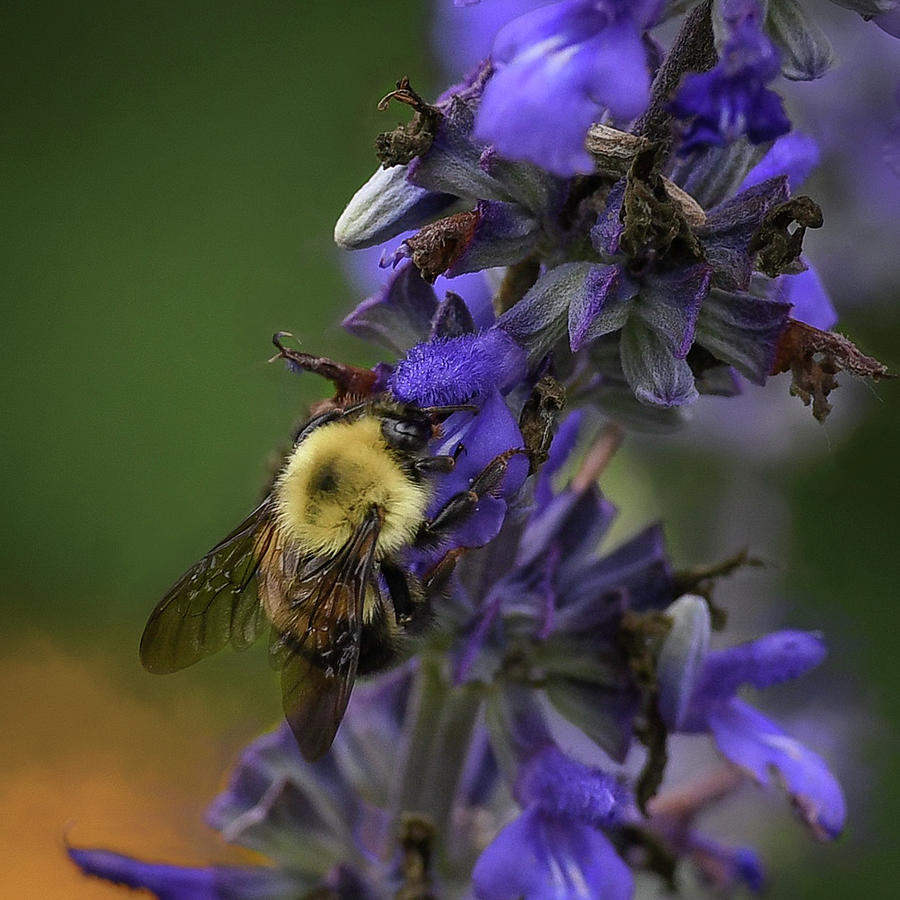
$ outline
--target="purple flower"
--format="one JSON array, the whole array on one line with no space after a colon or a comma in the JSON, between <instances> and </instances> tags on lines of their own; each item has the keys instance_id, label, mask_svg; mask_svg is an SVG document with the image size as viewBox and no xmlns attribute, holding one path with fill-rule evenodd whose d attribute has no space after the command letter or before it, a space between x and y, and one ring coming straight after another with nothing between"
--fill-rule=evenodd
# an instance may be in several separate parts
<instances>
[{"instance_id":1,"label":"purple flower","mask_svg":"<svg viewBox=\"0 0 900 900\"><path fill-rule=\"evenodd\" d=\"M111 851L68 848L68 855L84 874L100 878L125 887L149 890L160 900L291 900L312 887L316 882L290 876L278 870L260 866L248 867L215 866L209 867L193 867L148 863Z\"/></svg>"},{"instance_id":2,"label":"purple flower","mask_svg":"<svg viewBox=\"0 0 900 900\"><path fill-rule=\"evenodd\" d=\"M707 714L707 724L721 752L733 762L749 773L760 785L773 786L783 783L800 818L810 827L817 838L824 841L836 838L843 830L846 812L843 792L822 758L791 737L765 716L740 700L734 699Z\"/></svg>"},{"instance_id":3,"label":"purple flower","mask_svg":"<svg viewBox=\"0 0 900 900\"><path fill-rule=\"evenodd\" d=\"M779 74L779 53L761 29L764 17L757 0L727 0L724 17L730 32L717 67L703 74L690 74L685 77L671 105L672 112L679 118L692 120L686 130L679 153L686 154L703 145L724 146L745 133L752 143L763 143L790 131L790 123L785 114L780 97L764 86Z\"/></svg>"},{"instance_id":4,"label":"purple flower","mask_svg":"<svg viewBox=\"0 0 900 900\"><path fill-rule=\"evenodd\" d=\"M787 176L789 190L794 193L809 176L820 160L820 150L817 142L811 137L800 132L792 132L779 137L761 160L748 173L738 189L737 193L776 177Z\"/></svg>"},{"instance_id":5,"label":"purple flower","mask_svg":"<svg viewBox=\"0 0 900 900\"><path fill-rule=\"evenodd\" d=\"M819 163L820 153L817 141L804 134L795 132L779 137L760 162L750 170L738 190L739 194L778 176L786 176L791 193L795 192ZM831 328L836 322L838 317L819 275L809 261L804 259L807 269L802 273L780 276L774 298L792 304L791 317L823 330Z\"/></svg>"},{"instance_id":6,"label":"purple flower","mask_svg":"<svg viewBox=\"0 0 900 900\"><path fill-rule=\"evenodd\" d=\"M342 322L343 327L356 336L382 345L402 356L413 345L426 340L431 336L440 336L444 333L434 327L440 306L435 288L424 281L412 262L397 266L382 286L360 303ZM437 283L444 287L451 287L457 295L461 294L472 320L472 332L477 328L489 328L494 321L490 290L482 273L471 273L454 279L451 286L441 277ZM366 291L371 291L377 287L376 273L384 275L377 262L380 254L369 249L355 252L351 258L360 262L352 267L355 276Z\"/></svg>"},{"instance_id":7,"label":"purple flower","mask_svg":"<svg viewBox=\"0 0 900 900\"><path fill-rule=\"evenodd\" d=\"M474 211L469 215L441 220L406 239L395 250L385 252L380 264L384 267L396 267L403 259L412 259L430 282L442 272L448 279L488 269L511 265L527 257L535 247L539 238L539 228L535 218L517 204L492 201L478 201ZM436 246L440 246L440 253L434 253ZM485 168L492 168L489 159Z\"/></svg>"},{"instance_id":8,"label":"purple flower","mask_svg":"<svg viewBox=\"0 0 900 900\"><path fill-rule=\"evenodd\" d=\"M497 36L492 57L497 70L486 87L477 116L474 137L492 143L498 152L507 158L528 160L560 176L591 172L594 164L584 145L587 128L607 110L616 120L629 121L641 113L649 100L649 75L641 32L653 22L658 4L653 0L630 2L623 0L566 0L529 12L509 24Z\"/></svg>"},{"instance_id":9,"label":"purple flower","mask_svg":"<svg viewBox=\"0 0 900 900\"><path fill-rule=\"evenodd\" d=\"M519 382L526 373L525 353L506 332L495 327L485 332L436 339L425 343L416 344L397 365L389 381L390 390L401 400L423 406L443 406L456 405L482 399L494 390L507 391Z\"/></svg>"},{"instance_id":10,"label":"purple flower","mask_svg":"<svg viewBox=\"0 0 900 900\"><path fill-rule=\"evenodd\" d=\"M742 884L755 893L761 892L765 886L765 875L760 859L755 851L748 847L733 847L724 845L691 828L686 837L684 852L697 867L707 882L717 889L725 891Z\"/></svg>"},{"instance_id":11,"label":"purple flower","mask_svg":"<svg viewBox=\"0 0 900 900\"><path fill-rule=\"evenodd\" d=\"M481 900L626 900L633 894L633 879L630 871L601 830L617 821L627 801L621 785L611 776L598 769L585 766L564 754L554 744L547 744L521 763L515 790L516 798L524 810L520 816L503 828L479 858L473 871L475 894Z\"/></svg>"},{"instance_id":12,"label":"purple flower","mask_svg":"<svg viewBox=\"0 0 900 900\"><path fill-rule=\"evenodd\" d=\"M692 371L685 360L694 341L697 318L710 289L713 273L712 267L705 263L674 267L664 264L651 266L639 277L630 276L622 264L592 267L579 292L573 292L568 311L569 342L573 351L621 329L620 355L622 370L636 397L642 402L659 407L671 407L693 402L697 397ZM595 246L601 243L606 234L602 226L594 231Z\"/></svg>"},{"instance_id":13,"label":"purple flower","mask_svg":"<svg viewBox=\"0 0 900 900\"><path fill-rule=\"evenodd\" d=\"M222 866L188 867L149 863L104 850L69 848L69 856L85 873L133 888L147 888L162 900L292 900L322 886L340 900L375 900L383 894L373 886L391 875L377 860L391 835L389 815L372 803L388 804L388 788L402 743L401 725L406 711L415 670L409 664L392 672L373 685L357 687L331 753L313 764L303 760L287 724L253 742L245 749L225 791L213 801L206 818L227 840L265 855L275 866Z\"/></svg>"},{"instance_id":14,"label":"purple flower","mask_svg":"<svg viewBox=\"0 0 900 900\"><path fill-rule=\"evenodd\" d=\"M398 399L422 406L452 406L473 403L481 404L477 414L456 412L443 424L441 441L434 451L439 454L455 455L459 446L463 447L453 471L439 481L430 513L434 514L452 495L469 490L474 479L499 455L524 448L524 441L515 419L501 395L517 385L526 375L526 354L506 332L494 327L484 332L460 334L452 337L438 337L416 345L399 361L387 380L388 387ZM515 454L508 459L508 468L501 484L480 500L475 510L454 532L454 546L478 547L493 539L501 528L507 507L507 499L518 491L527 475L528 463L524 454Z\"/></svg>"},{"instance_id":15,"label":"purple flower","mask_svg":"<svg viewBox=\"0 0 900 900\"><path fill-rule=\"evenodd\" d=\"M889 34L895 37L900 37L900 7L897 7L892 10L875 17L874 21L876 25Z\"/></svg>"},{"instance_id":16,"label":"purple flower","mask_svg":"<svg viewBox=\"0 0 900 900\"><path fill-rule=\"evenodd\" d=\"M546 815L561 818L574 818L595 828L607 827L618 819L621 806L628 802L620 783L612 776L599 769L585 766L565 754L554 745L548 745L528 759L520 768L515 789L516 798L524 806L537 805Z\"/></svg>"},{"instance_id":17,"label":"purple flower","mask_svg":"<svg viewBox=\"0 0 900 900\"><path fill-rule=\"evenodd\" d=\"M454 78L471 69L488 56L497 34L505 24L539 6L546 5L546 0L489 0L485 2L451 2L441 0L433 5L431 43L445 73Z\"/></svg>"},{"instance_id":18,"label":"purple flower","mask_svg":"<svg viewBox=\"0 0 900 900\"><path fill-rule=\"evenodd\" d=\"M472 878L476 896L481 900L619 900L630 900L633 893L633 880L630 870L603 833L574 819L562 819L545 814L539 807L531 807L501 831L481 855L475 865Z\"/></svg>"},{"instance_id":19,"label":"purple flower","mask_svg":"<svg viewBox=\"0 0 900 900\"><path fill-rule=\"evenodd\" d=\"M488 393L476 415L466 412L454 413L443 425L443 437L435 452L452 455L462 443L463 449L452 472L442 477L438 483L429 513L434 514L452 495L469 490L472 482L492 460L508 451L520 449L525 445L515 418L497 388ZM528 472L528 461L524 454L515 454L508 461L508 469L500 485L488 495L482 497L475 509L454 532L452 542L455 546L480 547L492 540L498 534L506 515L508 498L512 498L521 487Z\"/></svg>"},{"instance_id":20,"label":"purple flower","mask_svg":"<svg viewBox=\"0 0 900 900\"><path fill-rule=\"evenodd\" d=\"M639 697L614 638L624 609L639 611L666 608L673 596L672 579L659 526L651 526L603 556L596 550L615 519L616 509L601 496L589 478L555 491L551 481L572 452L584 419L576 414L569 417L558 432L535 486L535 507L525 523L508 524L499 538L500 549L495 557L488 547L476 580L467 579L461 604L469 612L453 652L455 682L490 681L505 654L511 653L525 665L536 665L551 703L595 740L612 758L623 762L629 747ZM584 665L572 663L581 655Z\"/></svg>"},{"instance_id":21,"label":"purple flower","mask_svg":"<svg viewBox=\"0 0 900 900\"><path fill-rule=\"evenodd\" d=\"M661 711L669 726L683 732L694 733L710 732L723 755L750 775L761 785L784 784L799 815L820 840L832 839L842 831L845 817L844 799L840 786L821 758L791 737L770 720L736 696L738 689L748 683L760 688L798 677L822 661L826 652L822 639L814 633L781 630L751 642L706 654L687 703L662 702L663 698L680 696L692 686L685 683L682 690L661 690ZM683 673L695 672L697 667L688 667Z\"/></svg>"},{"instance_id":22,"label":"purple flower","mask_svg":"<svg viewBox=\"0 0 900 900\"><path fill-rule=\"evenodd\" d=\"M778 280L779 299L792 304L790 315L794 319L824 330L832 328L837 321L838 317L826 290L815 268L807 262L808 268L804 272L794 275L783 275Z\"/></svg>"},{"instance_id":23,"label":"purple flower","mask_svg":"<svg viewBox=\"0 0 900 900\"><path fill-rule=\"evenodd\" d=\"M69 849L82 871L171 900L249 900L323 896L353 900L429 894L496 900L631 900L637 867L671 880L676 860L692 861L715 889L762 888L764 874L753 850L723 844L694 826L705 801L753 778L763 786L783 784L804 821L824 840L838 835L846 818L842 791L822 759L737 696L745 684L761 688L802 675L826 653L818 635L785 630L727 650L710 651L710 583L731 564L672 574L658 523L609 550L603 547L617 512L597 486L627 423L668 426L701 392L731 394L739 374L762 384L772 371L789 316L827 329L835 316L817 275L800 256L805 229L822 224L815 202L790 195L819 159L816 143L790 131L779 96L769 89L783 53L785 77L815 77L830 62L830 48L793 0L722 0L694 6L667 63L648 28L695 5L686 0L488 0L481 16L510 19L477 69L429 105L404 80L389 97L414 107L414 121L377 141L381 166L351 200L334 229L338 244L365 253L356 259L369 296L343 322L349 332L387 347L392 354L324 407L335 420L389 396L436 416L428 451L438 459L394 460L429 481L408 545L386 555L370 541L364 566L351 543L339 553L345 564L309 598L291 593L286 625L271 595L280 585L251 566L283 549L282 576L324 568L275 527L275 544L249 541L241 584L220 592L226 621L229 604L273 619L278 643L332 680L336 655L373 674L395 649L417 657L356 690L331 751L306 762L286 725L250 744L206 818L226 841L261 855L262 865L183 867L144 862L104 850ZM590 130L594 156L584 146L591 123L614 120L624 129L647 108L653 71L667 96L708 36L710 14L720 57L713 71L685 76L670 108L687 122L679 160L668 144L600 126ZM662 794L668 732L710 735L729 764L705 776L706 800ZM624 765L636 738L648 752L634 791L596 761ZM383 626L391 633L383 658L368 638ZM844 0L886 13L898 0ZM367 283L378 253L388 282ZM567 754L553 735L579 744L581 760ZM799 361L791 360L798 391L804 392ZM478 26L465 52L487 38ZM432 287L437 278L472 278ZM572 460L583 435L589 450ZM563 400L579 411L560 417Z\"/></svg>"},{"instance_id":24,"label":"purple flower","mask_svg":"<svg viewBox=\"0 0 900 900\"><path fill-rule=\"evenodd\" d=\"M412 345L427 338L438 304L434 289L422 279L414 266L406 264L393 273L385 285L376 293L362 301L342 322L343 327L356 336L385 346L397 353L403 353ZM359 256L367 255L369 250L358 251Z\"/></svg>"}]
</instances>

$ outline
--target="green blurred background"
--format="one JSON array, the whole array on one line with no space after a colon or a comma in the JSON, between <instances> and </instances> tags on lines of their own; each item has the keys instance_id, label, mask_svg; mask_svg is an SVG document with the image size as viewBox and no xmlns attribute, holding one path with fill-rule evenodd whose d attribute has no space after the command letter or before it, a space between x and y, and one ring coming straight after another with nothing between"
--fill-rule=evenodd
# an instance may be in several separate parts
<instances>
[{"instance_id":1,"label":"green blurred background","mask_svg":"<svg viewBox=\"0 0 900 900\"><path fill-rule=\"evenodd\" d=\"M412 0L338 4L190 2L6 4L2 41L3 353L3 623L0 639L0 754L0 895L12 897L114 898L115 888L80 878L63 856L64 840L185 863L247 858L220 843L202 824L202 813L242 743L278 719L278 693L262 653L227 654L172 678L152 678L140 669L136 646L147 614L169 583L254 505L270 456L323 386L266 364L272 331L292 330L309 350L370 364L374 351L343 335L336 323L357 301L341 271L330 233L344 203L374 167L371 139L398 118L375 111L376 100L404 73L425 91L441 86L429 62L426 4ZM763 522L757 532L775 536L776 573L754 583L786 601L771 620L829 630L835 650L819 685L840 683L831 712L845 711L850 737L835 764L850 786L851 827L839 847L776 853L774 897L895 897L895 827L900 818L900 788L894 775L900 709L897 652L898 388L886 382L874 389L838 392L836 422L815 431L799 403L788 407L783 430L809 429L815 452L755 457L717 452L703 429L627 453L610 472L608 489L617 502L630 504L622 532L657 515L666 515L678 561L710 558L720 550L719 495L751 474L779 497L779 528ZM861 345L899 368L900 308L881 297L867 305L858 295L843 325ZM751 540L754 534L752 503L744 512ZM780 808L776 824L792 827Z\"/></svg>"}]
</instances>

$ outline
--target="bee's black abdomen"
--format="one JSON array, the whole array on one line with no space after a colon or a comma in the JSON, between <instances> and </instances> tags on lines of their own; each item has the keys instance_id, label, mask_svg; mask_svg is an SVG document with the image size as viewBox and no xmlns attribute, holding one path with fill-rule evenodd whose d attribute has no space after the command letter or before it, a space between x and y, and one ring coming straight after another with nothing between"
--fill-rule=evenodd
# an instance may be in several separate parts
<instances>
[{"instance_id":1,"label":"bee's black abdomen","mask_svg":"<svg viewBox=\"0 0 900 900\"><path fill-rule=\"evenodd\" d=\"M395 662L398 652L396 634L388 620L389 612L380 606L370 622L364 624L361 631L359 657L357 670L358 674L363 675L385 669Z\"/></svg>"}]
</instances>

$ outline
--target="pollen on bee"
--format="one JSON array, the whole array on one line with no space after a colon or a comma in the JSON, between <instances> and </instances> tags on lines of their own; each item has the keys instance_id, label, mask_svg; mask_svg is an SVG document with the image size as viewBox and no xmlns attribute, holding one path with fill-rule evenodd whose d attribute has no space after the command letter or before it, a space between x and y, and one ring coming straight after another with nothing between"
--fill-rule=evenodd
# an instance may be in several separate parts
<instances>
[{"instance_id":1,"label":"pollen on bee","mask_svg":"<svg viewBox=\"0 0 900 900\"><path fill-rule=\"evenodd\" d=\"M280 477L276 489L276 505L279 524L286 534L307 551L333 555L345 545L373 506L382 510L382 522L376 546L377 557L393 552L412 541L425 513L429 492L425 486L410 479L384 441L381 431L381 419L367 414L354 421L328 423L313 431L296 447Z\"/></svg>"}]
</instances>

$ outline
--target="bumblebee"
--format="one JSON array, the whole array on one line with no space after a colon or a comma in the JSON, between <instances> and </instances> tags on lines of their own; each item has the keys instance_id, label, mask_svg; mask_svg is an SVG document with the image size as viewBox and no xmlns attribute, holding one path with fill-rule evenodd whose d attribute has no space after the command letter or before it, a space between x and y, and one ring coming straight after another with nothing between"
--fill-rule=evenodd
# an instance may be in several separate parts
<instances>
[{"instance_id":1,"label":"bumblebee","mask_svg":"<svg viewBox=\"0 0 900 900\"><path fill-rule=\"evenodd\" d=\"M428 443L439 430L439 419L460 407L423 409L378 395L346 405L334 402L300 428L284 466L261 505L177 581L152 612L140 642L141 663L152 673L169 673L191 665L229 644L239 649L248 647L270 625L272 662L281 669L283 710L303 755L311 761L328 752L344 714L356 675L374 672L388 665L398 653L398 636L427 617L430 600L445 585L460 550L450 550L421 578L404 566L401 552L410 547L434 547L476 507L480 498L499 489L510 458L522 450L512 450L495 458L472 480L469 489L451 497L430 519L425 515L433 494L432 478L453 470L457 455L428 455Z\"/></svg>"}]
</instances>

